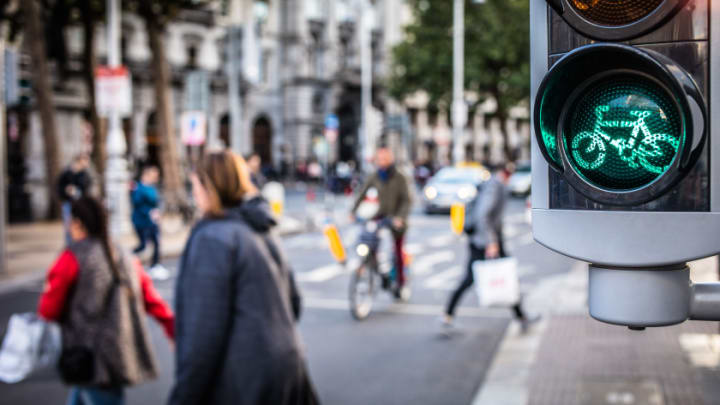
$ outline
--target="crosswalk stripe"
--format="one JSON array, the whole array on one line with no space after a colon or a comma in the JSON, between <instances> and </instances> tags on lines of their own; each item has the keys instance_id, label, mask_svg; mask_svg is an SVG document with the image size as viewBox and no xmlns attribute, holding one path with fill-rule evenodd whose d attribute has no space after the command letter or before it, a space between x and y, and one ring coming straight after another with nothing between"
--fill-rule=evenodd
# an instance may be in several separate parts
<instances>
[{"instance_id":1,"label":"crosswalk stripe","mask_svg":"<svg viewBox=\"0 0 720 405\"><path fill-rule=\"evenodd\" d=\"M450 290L454 287L453 284L456 279L461 275L463 271L463 266L457 265L449 268L439 273L427 278L423 284L423 287L428 289L443 290Z\"/></svg>"},{"instance_id":2,"label":"crosswalk stripe","mask_svg":"<svg viewBox=\"0 0 720 405\"><path fill-rule=\"evenodd\" d=\"M424 275L430 273L435 265L445 262L451 261L455 259L455 255L453 251L449 250L442 250L418 257L411 266L411 270L413 275Z\"/></svg>"},{"instance_id":3,"label":"crosswalk stripe","mask_svg":"<svg viewBox=\"0 0 720 405\"><path fill-rule=\"evenodd\" d=\"M511 240L509 240L508 245L514 248L531 244L534 242L534 238L532 233L525 233L527 234L522 234L518 237Z\"/></svg>"},{"instance_id":4,"label":"crosswalk stripe","mask_svg":"<svg viewBox=\"0 0 720 405\"><path fill-rule=\"evenodd\" d=\"M342 274L346 271L344 267L336 263L334 263L324 266L323 266L307 272L298 273L296 276L296 279L301 282L307 282L318 283L327 281L338 276Z\"/></svg>"},{"instance_id":5,"label":"crosswalk stripe","mask_svg":"<svg viewBox=\"0 0 720 405\"><path fill-rule=\"evenodd\" d=\"M449 232L447 234L439 235L432 238L426 241L426 244L431 247L436 247L445 246L450 244L458 240L458 237L453 234Z\"/></svg>"},{"instance_id":6,"label":"crosswalk stripe","mask_svg":"<svg viewBox=\"0 0 720 405\"><path fill-rule=\"evenodd\" d=\"M407 243L409 244L405 244L404 249L406 253L414 256L420 254L423 250L423 246L419 243Z\"/></svg>"}]
</instances>

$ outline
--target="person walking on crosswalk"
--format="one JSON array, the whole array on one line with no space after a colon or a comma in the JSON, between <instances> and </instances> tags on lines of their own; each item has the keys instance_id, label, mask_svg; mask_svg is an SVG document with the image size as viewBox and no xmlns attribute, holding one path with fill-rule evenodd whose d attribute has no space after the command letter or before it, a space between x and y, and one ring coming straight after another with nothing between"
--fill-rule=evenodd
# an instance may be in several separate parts
<instances>
[{"instance_id":1,"label":"person walking on crosswalk","mask_svg":"<svg viewBox=\"0 0 720 405\"><path fill-rule=\"evenodd\" d=\"M473 268L473 262L480 260L487 260L506 257L502 234L504 212L508 197L507 185L511 172L507 167L495 171L490 179L479 186L477 196L469 205L465 227L469 242L469 256L465 276L458 286L450 296L442 322L442 326L446 331L452 329L455 311L458 304L463 295L474 283ZM529 325L538 319L538 317L528 317L523 308L521 299L513 307L514 316L521 324L522 331L526 331Z\"/></svg>"}]
</instances>

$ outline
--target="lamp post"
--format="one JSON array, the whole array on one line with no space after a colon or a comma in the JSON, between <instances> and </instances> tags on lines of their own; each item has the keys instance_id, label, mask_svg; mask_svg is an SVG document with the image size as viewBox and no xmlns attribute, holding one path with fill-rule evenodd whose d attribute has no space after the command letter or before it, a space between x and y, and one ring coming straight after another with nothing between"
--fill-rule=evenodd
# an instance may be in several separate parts
<instances>
[{"instance_id":1,"label":"lamp post","mask_svg":"<svg viewBox=\"0 0 720 405\"><path fill-rule=\"evenodd\" d=\"M458 163L464 160L463 135L464 128L467 121L467 106L463 97L464 89L464 0L454 0L453 23L453 90L452 113L452 134L453 144L452 157L453 163Z\"/></svg>"},{"instance_id":2,"label":"lamp post","mask_svg":"<svg viewBox=\"0 0 720 405\"><path fill-rule=\"evenodd\" d=\"M372 104L372 54L371 39L372 31L370 27L370 15L369 10L370 5L368 0L358 0L359 22L358 32L360 49L361 63L361 108L360 141L362 161L361 162L361 168L365 171L369 170L368 160L372 159L374 138L370 132L368 123Z\"/></svg>"},{"instance_id":3,"label":"lamp post","mask_svg":"<svg viewBox=\"0 0 720 405\"><path fill-rule=\"evenodd\" d=\"M127 162L125 158L126 148L126 142L121 123L120 109L114 108L109 111L108 122L107 149L107 163L105 175L106 181L106 197L110 218L110 230L113 235L120 235L128 230L129 206L127 180L128 182ZM121 63L120 46L120 0L107 0L107 48L108 64L111 69L120 67Z\"/></svg>"},{"instance_id":4,"label":"lamp post","mask_svg":"<svg viewBox=\"0 0 720 405\"><path fill-rule=\"evenodd\" d=\"M464 136L464 129L467 123L468 109L467 103L464 98L464 4L465 0L454 0L453 23L453 96L452 107L452 132L453 146L452 157L453 163L460 163L465 159ZM483 4L486 0L473 0L473 4Z\"/></svg>"}]
</instances>

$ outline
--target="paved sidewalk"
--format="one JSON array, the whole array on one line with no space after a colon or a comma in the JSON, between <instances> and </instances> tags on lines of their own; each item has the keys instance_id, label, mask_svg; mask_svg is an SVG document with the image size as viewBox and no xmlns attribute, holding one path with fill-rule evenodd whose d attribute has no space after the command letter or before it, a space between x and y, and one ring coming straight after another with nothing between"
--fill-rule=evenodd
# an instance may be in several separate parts
<instances>
[{"instance_id":1,"label":"paved sidewalk","mask_svg":"<svg viewBox=\"0 0 720 405\"><path fill-rule=\"evenodd\" d=\"M7 245L8 268L0 270L0 293L11 290L17 286L42 277L65 245L62 222L37 222L32 224L12 225L7 228L8 232ZM171 217L162 219L161 254L163 258L177 257L181 254L190 231L190 227L183 224L179 218ZM299 221L290 217L283 217L279 224L278 231L282 236L305 231L305 226ZM128 248L134 248L138 242L134 232L130 230L118 238L119 243ZM152 244L141 255L141 259L148 261L152 252Z\"/></svg>"},{"instance_id":2,"label":"paved sidewalk","mask_svg":"<svg viewBox=\"0 0 720 405\"><path fill-rule=\"evenodd\" d=\"M665 405L718 404L720 396L720 339L717 322L687 322L672 327L651 328L638 332L592 320L587 311L587 266L579 262L571 272L541 283L528 298L528 307L545 313L545 319L528 335L520 335L515 324L509 328L488 374L473 403L499 405L506 404L563 405L630 404ZM717 280L715 259L711 258L691 263L691 278L696 282Z\"/></svg>"}]
</instances>

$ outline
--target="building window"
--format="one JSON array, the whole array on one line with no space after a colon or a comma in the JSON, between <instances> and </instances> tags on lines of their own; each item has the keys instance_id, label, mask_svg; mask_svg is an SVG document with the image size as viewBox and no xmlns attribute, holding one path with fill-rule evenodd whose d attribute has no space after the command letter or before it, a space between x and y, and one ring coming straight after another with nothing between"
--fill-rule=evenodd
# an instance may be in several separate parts
<instances>
[{"instance_id":1,"label":"building window","mask_svg":"<svg viewBox=\"0 0 720 405\"><path fill-rule=\"evenodd\" d=\"M428 106L427 110L428 118L428 123L430 127L436 127L438 123L439 109L435 106Z\"/></svg>"},{"instance_id":2,"label":"building window","mask_svg":"<svg viewBox=\"0 0 720 405\"><path fill-rule=\"evenodd\" d=\"M416 108L412 108L412 107L407 109L411 126L415 128L417 128L418 124L418 109Z\"/></svg>"},{"instance_id":3,"label":"building window","mask_svg":"<svg viewBox=\"0 0 720 405\"><path fill-rule=\"evenodd\" d=\"M270 61L271 55L269 50L263 49L261 52L260 68L259 75L260 73L259 81L262 83L269 83L270 65Z\"/></svg>"},{"instance_id":4,"label":"building window","mask_svg":"<svg viewBox=\"0 0 720 405\"><path fill-rule=\"evenodd\" d=\"M264 26L267 21L269 13L269 5L267 0L256 0L253 5L253 12L256 22L260 27Z\"/></svg>"},{"instance_id":5,"label":"building window","mask_svg":"<svg viewBox=\"0 0 720 405\"><path fill-rule=\"evenodd\" d=\"M308 20L316 20L321 21L326 19L327 15L327 4L326 0L307 0L305 4L305 15Z\"/></svg>"},{"instance_id":6,"label":"building window","mask_svg":"<svg viewBox=\"0 0 720 405\"><path fill-rule=\"evenodd\" d=\"M342 23L343 22L355 21L355 12L354 14L351 0L337 0L335 4L336 4L336 10L337 20Z\"/></svg>"},{"instance_id":7,"label":"building window","mask_svg":"<svg viewBox=\"0 0 720 405\"><path fill-rule=\"evenodd\" d=\"M325 101L323 92L319 91L317 91L313 94L312 101L312 110L314 114L323 114L325 109Z\"/></svg>"},{"instance_id":8,"label":"building window","mask_svg":"<svg viewBox=\"0 0 720 405\"><path fill-rule=\"evenodd\" d=\"M194 69L197 68L197 47L193 45L187 48L187 64L188 68Z\"/></svg>"}]
</instances>

